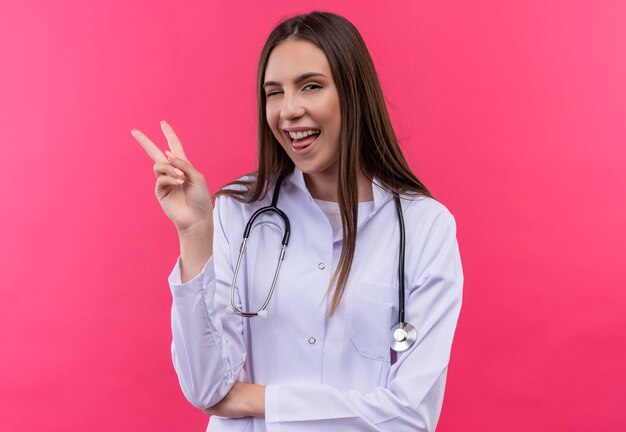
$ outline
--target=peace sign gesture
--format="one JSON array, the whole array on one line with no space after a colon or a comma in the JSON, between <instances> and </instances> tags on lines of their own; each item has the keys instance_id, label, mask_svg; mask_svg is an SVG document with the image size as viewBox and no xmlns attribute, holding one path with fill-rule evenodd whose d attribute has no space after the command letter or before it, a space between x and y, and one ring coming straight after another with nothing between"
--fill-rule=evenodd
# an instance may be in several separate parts
<instances>
[{"instance_id":1,"label":"peace sign gesture","mask_svg":"<svg viewBox=\"0 0 626 432\"><path fill-rule=\"evenodd\" d=\"M213 226L211 198L203 175L193 167L186 157L183 147L171 126L166 121L161 121L161 127L166 138L170 149L164 153L145 135L140 131L135 129L131 130L131 134L142 146L154 161L154 172L157 177L155 192L162 208L178 229L179 233L187 231L193 228L205 226L211 230Z\"/></svg>"}]
</instances>

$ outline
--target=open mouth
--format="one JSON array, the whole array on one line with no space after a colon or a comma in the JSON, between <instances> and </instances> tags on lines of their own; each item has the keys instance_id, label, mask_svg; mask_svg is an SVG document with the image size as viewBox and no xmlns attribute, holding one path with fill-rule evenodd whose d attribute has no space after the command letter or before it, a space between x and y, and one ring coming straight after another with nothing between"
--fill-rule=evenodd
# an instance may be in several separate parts
<instances>
[{"instance_id":1,"label":"open mouth","mask_svg":"<svg viewBox=\"0 0 626 432\"><path fill-rule=\"evenodd\" d=\"M320 132L314 134L306 136L302 138L291 138L290 136L292 150L296 153L302 153L306 151L316 142L320 135Z\"/></svg>"},{"instance_id":2,"label":"open mouth","mask_svg":"<svg viewBox=\"0 0 626 432\"><path fill-rule=\"evenodd\" d=\"M285 131L285 135L294 150L302 150L317 140L321 132L320 130L312 129L311 130L302 132L290 132Z\"/></svg>"}]
</instances>

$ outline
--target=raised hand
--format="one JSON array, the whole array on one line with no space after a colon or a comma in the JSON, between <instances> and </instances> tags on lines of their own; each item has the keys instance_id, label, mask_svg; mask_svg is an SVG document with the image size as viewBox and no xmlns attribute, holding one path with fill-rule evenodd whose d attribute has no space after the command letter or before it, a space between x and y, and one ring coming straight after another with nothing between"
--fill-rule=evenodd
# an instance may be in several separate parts
<instances>
[{"instance_id":1,"label":"raised hand","mask_svg":"<svg viewBox=\"0 0 626 432\"><path fill-rule=\"evenodd\" d=\"M166 138L170 149L164 153L145 135L141 131L134 129L130 132L155 162L153 168L157 178L155 192L162 208L166 214L173 222L180 233L187 231L206 228L211 231L213 226L211 198L203 175L193 167L186 156L182 145L171 126L166 121L161 121L161 127Z\"/></svg>"}]
</instances>

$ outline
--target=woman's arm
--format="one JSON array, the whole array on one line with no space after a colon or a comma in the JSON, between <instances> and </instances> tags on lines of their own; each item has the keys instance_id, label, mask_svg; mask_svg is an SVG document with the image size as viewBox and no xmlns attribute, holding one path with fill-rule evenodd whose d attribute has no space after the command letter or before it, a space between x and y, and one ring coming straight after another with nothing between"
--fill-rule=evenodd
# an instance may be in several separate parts
<instances>
[{"instance_id":1,"label":"woman's arm","mask_svg":"<svg viewBox=\"0 0 626 432\"><path fill-rule=\"evenodd\" d=\"M230 304L230 288L233 272L226 229L228 205L223 197L216 200L213 216L214 224L213 255L208 260L200 272L188 281L182 283L181 273L185 271L185 264L181 267L182 256L169 277L170 288L173 296L171 321L173 338L172 345L172 357L181 388L187 399L195 406L203 409L217 404L227 395L239 376L245 363L246 353L243 337L242 319L239 315L225 314L225 307ZM193 248L193 243L183 245L181 241L181 256L188 250L183 247ZM192 242L202 243L204 239L192 237Z\"/></svg>"},{"instance_id":2,"label":"woman's arm","mask_svg":"<svg viewBox=\"0 0 626 432\"><path fill-rule=\"evenodd\" d=\"M227 220L218 208L219 199L214 209L211 204L211 198L203 175L193 167L186 156L182 144L172 128L167 122L161 121L161 127L171 149L164 153L141 131L134 129L130 132L154 161L153 170L157 177L155 193L163 210L178 229L180 244L180 257L168 280L173 297L172 314L172 355L174 364L183 392L190 402L196 406L203 408L217 403L228 393L240 372L245 360L241 317L224 317L224 310L230 299L227 293L232 275L226 231L222 222Z\"/></svg>"},{"instance_id":3,"label":"woman's arm","mask_svg":"<svg viewBox=\"0 0 626 432\"><path fill-rule=\"evenodd\" d=\"M179 232L181 279L181 283L186 283L201 272L212 255L213 245L213 228L212 224L203 224L200 226L194 226Z\"/></svg>"},{"instance_id":4,"label":"woman's arm","mask_svg":"<svg viewBox=\"0 0 626 432\"><path fill-rule=\"evenodd\" d=\"M264 418L265 414L265 386L256 384L244 383L237 381L225 398L217 404L209 408L204 409L205 414L231 418L254 417Z\"/></svg>"}]
</instances>

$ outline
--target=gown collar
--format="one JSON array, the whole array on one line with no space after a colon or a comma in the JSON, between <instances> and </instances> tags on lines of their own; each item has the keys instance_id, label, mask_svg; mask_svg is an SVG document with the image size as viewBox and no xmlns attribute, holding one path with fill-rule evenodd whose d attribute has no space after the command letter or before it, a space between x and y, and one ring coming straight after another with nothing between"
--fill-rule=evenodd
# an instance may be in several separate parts
<instances>
[{"instance_id":1,"label":"gown collar","mask_svg":"<svg viewBox=\"0 0 626 432\"><path fill-rule=\"evenodd\" d=\"M384 205L393 198L393 194L386 189L384 187L380 182L377 177L373 177L372 187L374 206L372 214L376 213ZM307 194L312 200L304 179L303 172L296 167L295 166L293 172L287 175L284 181L293 184Z\"/></svg>"}]
</instances>

